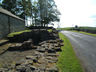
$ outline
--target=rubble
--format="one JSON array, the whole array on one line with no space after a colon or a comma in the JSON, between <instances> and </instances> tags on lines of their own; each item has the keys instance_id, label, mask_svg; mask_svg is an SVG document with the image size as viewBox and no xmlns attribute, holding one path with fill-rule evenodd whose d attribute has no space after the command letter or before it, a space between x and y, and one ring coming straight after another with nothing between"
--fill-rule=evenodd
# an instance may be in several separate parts
<instances>
[{"instance_id":1,"label":"rubble","mask_svg":"<svg viewBox=\"0 0 96 72\"><path fill-rule=\"evenodd\" d=\"M58 68L56 67L56 63L58 60L57 56L58 57L59 56L57 52L62 51L61 48L62 45L63 47L63 42L62 44L63 41L59 39L58 33L54 28L52 32L53 34L52 38L54 35L55 39L53 39L42 41L37 45L39 46L34 46L32 39L30 39L26 41L25 41L21 44L16 45L11 47L11 49L15 49L14 48L21 50L26 50L30 49L34 50L34 54L30 56L26 56L24 60L20 62L18 62L14 65L15 66L9 69L4 68L0 69L0 72L13 72L11 71L16 72L59 72Z\"/></svg>"}]
</instances>

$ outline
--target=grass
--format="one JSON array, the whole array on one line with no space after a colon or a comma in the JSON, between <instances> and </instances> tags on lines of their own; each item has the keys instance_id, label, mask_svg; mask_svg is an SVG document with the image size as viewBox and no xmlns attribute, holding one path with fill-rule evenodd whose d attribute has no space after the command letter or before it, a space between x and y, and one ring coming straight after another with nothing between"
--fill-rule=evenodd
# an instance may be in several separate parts
<instances>
[{"instance_id":1,"label":"grass","mask_svg":"<svg viewBox=\"0 0 96 72\"><path fill-rule=\"evenodd\" d=\"M77 27L79 28L71 27L67 27L65 28L57 28L60 30L77 30L82 31L95 32L96 31L96 27Z\"/></svg>"},{"instance_id":2,"label":"grass","mask_svg":"<svg viewBox=\"0 0 96 72\"><path fill-rule=\"evenodd\" d=\"M96 27L78 27L77 29L74 27L68 27L66 28L60 28L57 30L64 30L76 32L82 33L87 35L96 36L96 34L93 33L96 33Z\"/></svg>"},{"instance_id":3,"label":"grass","mask_svg":"<svg viewBox=\"0 0 96 72\"><path fill-rule=\"evenodd\" d=\"M89 33L81 31L75 31L75 30L72 32L77 32L88 35L95 36L96 36L96 34Z\"/></svg>"},{"instance_id":4,"label":"grass","mask_svg":"<svg viewBox=\"0 0 96 72\"><path fill-rule=\"evenodd\" d=\"M57 30L71 30L72 28L73 27L69 27L65 28L57 28Z\"/></svg>"},{"instance_id":5,"label":"grass","mask_svg":"<svg viewBox=\"0 0 96 72\"><path fill-rule=\"evenodd\" d=\"M31 32L31 30L25 30L23 31L15 32L8 34L7 38L8 37L14 37L16 35L23 34L21 33L27 32Z\"/></svg>"},{"instance_id":6,"label":"grass","mask_svg":"<svg viewBox=\"0 0 96 72\"><path fill-rule=\"evenodd\" d=\"M48 29L48 32L52 32L52 29Z\"/></svg>"},{"instance_id":7,"label":"grass","mask_svg":"<svg viewBox=\"0 0 96 72\"><path fill-rule=\"evenodd\" d=\"M60 72L83 72L83 70L80 64L80 62L76 56L71 44L67 38L66 36L65 36L61 33L59 33L60 38L63 40L64 40L64 46L60 47L62 48L62 52L60 52L59 61L58 59L57 65L60 70Z\"/></svg>"}]
</instances>

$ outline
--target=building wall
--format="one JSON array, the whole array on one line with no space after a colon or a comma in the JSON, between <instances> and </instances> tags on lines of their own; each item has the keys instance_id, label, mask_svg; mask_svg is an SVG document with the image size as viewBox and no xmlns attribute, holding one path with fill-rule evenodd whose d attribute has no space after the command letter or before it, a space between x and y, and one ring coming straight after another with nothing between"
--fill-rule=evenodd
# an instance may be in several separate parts
<instances>
[{"instance_id":1,"label":"building wall","mask_svg":"<svg viewBox=\"0 0 96 72\"><path fill-rule=\"evenodd\" d=\"M25 29L25 22L22 20L16 19L18 18L11 17L5 14L1 13L0 14L0 39L7 36L9 33L14 32L20 31Z\"/></svg>"},{"instance_id":2,"label":"building wall","mask_svg":"<svg viewBox=\"0 0 96 72\"><path fill-rule=\"evenodd\" d=\"M20 20L10 17L10 32L15 32L20 31L25 29L25 22L21 20Z\"/></svg>"}]
</instances>

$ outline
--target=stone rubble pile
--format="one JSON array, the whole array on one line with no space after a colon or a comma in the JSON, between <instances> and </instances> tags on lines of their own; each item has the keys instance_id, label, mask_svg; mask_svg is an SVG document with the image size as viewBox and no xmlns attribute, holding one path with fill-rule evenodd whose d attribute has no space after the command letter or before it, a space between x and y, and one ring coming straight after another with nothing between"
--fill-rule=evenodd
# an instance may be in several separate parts
<instances>
[{"instance_id":1,"label":"stone rubble pile","mask_svg":"<svg viewBox=\"0 0 96 72\"><path fill-rule=\"evenodd\" d=\"M26 50L27 49L32 49L34 50L34 54L29 56L26 56L24 60L19 61L12 65L8 68L2 68L1 67L0 72L59 72L58 68L56 67L56 63L58 60L58 56L59 56L58 52L62 51L61 48L62 45L63 47L63 42L60 38L59 40L58 32L55 30L52 31L53 35L57 38L54 40L49 40L41 42L40 42L38 46L34 46L32 42L32 39L27 40L29 41L25 41L21 44L16 46L13 46L9 49L15 48L17 49L18 48L22 50L22 49Z\"/></svg>"},{"instance_id":2,"label":"stone rubble pile","mask_svg":"<svg viewBox=\"0 0 96 72\"><path fill-rule=\"evenodd\" d=\"M33 45L33 43L32 39L27 40L29 41L25 41L22 43L17 43L14 45L10 46L8 50L11 51L19 50L20 51L28 50L32 49L36 49L36 46Z\"/></svg>"}]
</instances>

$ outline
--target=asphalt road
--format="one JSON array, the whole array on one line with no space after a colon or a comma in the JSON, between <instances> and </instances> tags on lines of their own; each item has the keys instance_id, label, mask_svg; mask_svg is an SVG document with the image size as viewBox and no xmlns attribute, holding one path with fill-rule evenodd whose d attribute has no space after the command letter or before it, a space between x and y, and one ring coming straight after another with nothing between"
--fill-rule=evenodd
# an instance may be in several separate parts
<instances>
[{"instance_id":1,"label":"asphalt road","mask_svg":"<svg viewBox=\"0 0 96 72\"><path fill-rule=\"evenodd\" d=\"M80 60L82 65L84 68L85 72L96 72L96 37L91 36L82 34L80 33L73 32L67 31L61 31L64 35L68 37L72 45L77 56Z\"/></svg>"}]
</instances>

